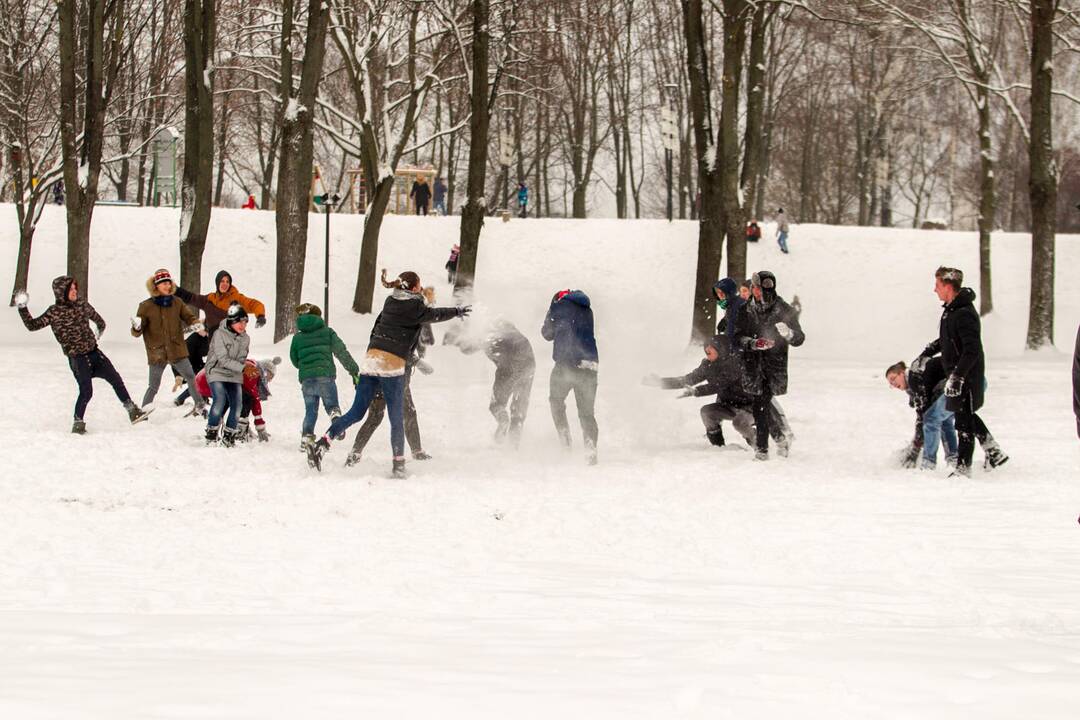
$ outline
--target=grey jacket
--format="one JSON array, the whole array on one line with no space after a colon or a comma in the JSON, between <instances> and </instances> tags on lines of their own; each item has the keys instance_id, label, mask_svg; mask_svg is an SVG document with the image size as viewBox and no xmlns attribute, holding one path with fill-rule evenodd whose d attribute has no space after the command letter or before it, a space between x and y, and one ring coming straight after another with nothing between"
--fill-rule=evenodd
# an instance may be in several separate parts
<instances>
[{"instance_id":1,"label":"grey jacket","mask_svg":"<svg viewBox=\"0 0 1080 720\"><path fill-rule=\"evenodd\" d=\"M205 366L206 377L208 382L223 382L242 383L245 363L249 352L250 338L246 333L238 334L227 327L227 320L221 320L218 331L213 334Z\"/></svg>"},{"instance_id":2,"label":"grey jacket","mask_svg":"<svg viewBox=\"0 0 1080 720\"><path fill-rule=\"evenodd\" d=\"M786 214L784 213L778 213L776 217L777 227L778 232L782 232L786 233L789 232L789 226Z\"/></svg>"}]
</instances>

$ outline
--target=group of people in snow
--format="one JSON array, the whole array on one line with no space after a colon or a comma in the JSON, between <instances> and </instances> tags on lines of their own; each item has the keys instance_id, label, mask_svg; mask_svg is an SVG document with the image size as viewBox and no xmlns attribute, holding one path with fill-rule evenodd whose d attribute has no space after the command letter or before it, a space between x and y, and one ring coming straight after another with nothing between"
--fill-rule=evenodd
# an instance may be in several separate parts
<instances>
[{"instance_id":1,"label":"group of people in snow","mask_svg":"<svg viewBox=\"0 0 1080 720\"><path fill-rule=\"evenodd\" d=\"M950 476L971 476L975 440L981 445L985 455L984 468L989 470L1004 464L1009 459L991 434L978 413L984 402L987 385L979 314L974 305L975 293L971 288L963 287L963 271L942 265L935 273L934 291L943 306L937 337L928 344L910 365L901 360L886 369L886 379L891 387L906 392L916 415L914 436L898 457L902 467L932 469L936 466L939 443L945 448L945 461L952 469Z\"/></svg>"},{"instance_id":2,"label":"group of people in snow","mask_svg":"<svg viewBox=\"0 0 1080 720\"><path fill-rule=\"evenodd\" d=\"M698 367L685 375L672 377L646 376L643 382L647 385L681 390L680 397L716 396L715 401L702 407L700 411L708 441L717 447L726 445L721 423L729 421L750 447L754 448L756 460L768 460L770 438L776 442L778 454L785 457L789 454L794 436L777 398L788 391L788 348L801 346L805 340L797 308L778 295L776 277L772 272L761 270L740 286L733 278L723 278L715 284L713 291L721 317L714 336L704 344L704 358Z\"/></svg>"}]
</instances>

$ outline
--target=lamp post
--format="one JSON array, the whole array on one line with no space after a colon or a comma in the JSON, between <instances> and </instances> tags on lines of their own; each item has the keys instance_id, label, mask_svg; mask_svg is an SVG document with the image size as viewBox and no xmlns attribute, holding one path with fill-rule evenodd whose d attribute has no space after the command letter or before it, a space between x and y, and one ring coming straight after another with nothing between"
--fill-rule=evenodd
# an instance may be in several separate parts
<instances>
[{"instance_id":1,"label":"lamp post","mask_svg":"<svg viewBox=\"0 0 1080 720\"><path fill-rule=\"evenodd\" d=\"M667 190L667 200L666 204L667 218L670 223L673 219L673 155L676 139L676 125L671 101L678 86L673 83L664 83L665 96L662 100L660 126L663 146L665 150L665 155Z\"/></svg>"},{"instance_id":2,"label":"lamp post","mask_svg":"<svg viewBox=\"0 0 1080 720\"><path fill-rule=\"evenodd\" d=\"M323 317L325 322L329 325L329 281L330 259L330 216L333 209L341 200L338 194L331 194L328 192L320 196L316 196L315 201L323 206L326 218L325 227L324 277L324 298Z\"/></svg>"}]
</instances>

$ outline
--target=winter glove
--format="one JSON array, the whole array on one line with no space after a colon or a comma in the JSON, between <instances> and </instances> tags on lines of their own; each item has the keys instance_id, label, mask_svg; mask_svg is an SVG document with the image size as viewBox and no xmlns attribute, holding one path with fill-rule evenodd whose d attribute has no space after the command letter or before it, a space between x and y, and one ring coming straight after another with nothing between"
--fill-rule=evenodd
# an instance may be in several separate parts
<instances>
[{"instance_id":1,"label":"winter glove","mask_svg":"<svg viewBox=\"0 0 1080 720\"><path fill-rule=\"evenodd\" d=\"M695 393L693 388L688 387L681 391L676 397L681 398L693 397Z\"/></svg>"},{"instance_id":2,"label":"winter glove","mask_svg":"<svg viewBox=\"0 0 1080 720\"><path fill-rule=\"evenodd\" d=\"M17 308L22 309L26 309L29 300L28 295L25 291L21 291L16 293L14 297L14 301Z\"/></svg>"},{"instance_id":3,"label":"winter glove","mask_svg":"<svg viewBox=\"0 0 1080 720\"><path fill-rule=\"evenodd\" d=\"M270 440L270 436L268 432L263 428L257 428L257 434L259 442L267 442Z\"/></svg>"},{"instance_id":4,"label":"winter glove","mask_svg":"<svg viewBox=\"0 0 1080 720\"><path fill-rule=\"evenodd\" d=\"M755 351L763 351L771 349L775 346L775 342L765 338L758 338L753 341L751 348Z\"/></svg>"},{"instance_id":5,"label":"winter glove","mask_svg":"<svg viewBox=\"0 0 1080 720\"><path fill-rule=\"evenodd\" d=\"M910 469L915 468L917 465L919 453L919 449L912 443L899 452L898 458L901 468Z\"/></svg>"},{"instance_id":6,"label":"winter glove","mask_svg":"<svg viewBox=\"0 0 1080 720\"><path fill-rule=\"evenodd\" d=\"M958 397L961 393L963 385L963 379L954 373L950 375L946 382L944 392L945 396L951 398Z\"/></svg>"},{"instance_id":7,"label":"winter glove","mask_svg":"<svg viewBox=\"0 0 1080 720\"><path fill-rule=\"evenodd\" d=\"M206 334L205 327L202 322L197 322L184 329L185 334L199 334L205 336Z\"/></svg>"},{"instance_id":8,"label":"winter glove","mask_svg":"<svg viewBox=\"0 0 1080 720\"><path fill-rule=\"evenodd\" d=\"M429 375L434 372L434 368L428 363L425 360L419 359L415 363L415 368L421 373L425 375Z\"/></svg>"},{"instance_id":9,"label":"winter glove","mask_svg":"<svg viewBox=\"0 0 1080 720\"><path fill-rule=\"evenodd\" d=\"M256 318L256 328L260 328L264 327L266 323L266 319L265 315L258 315Z\"/></svg>"},{"instance_id":10,"label":"winter glove","mask_svg":"<svg viewBox=\"0 0 1080 720\"><path fill-rule=\"evenodd\" d=\"M464 318L471 313L471 306L460 306L456 308L457 312L457 316L460 318Z\"/></svg>"},{"instance_id":11,"label":"winter glove","mask_svg":"<svg viewBox=\"0 0 1080 720\"><path fill-rule=\"evenodd\" d=\"M789 341L794 337L794 333L786 323L782 322L777 322L774 326L777 332L784 340Z\"/></svg>"},{"instance_id":12,"label":"winter glove","mask_svg":"<svg viewBox=\"0 0 1080 720\"><path fill-rule=\"evenodd\" d=\"M660 377L655 374L650 374L643 377L641 381L643 385L653 387L660 387L661 383Z\"/></svg>"},{"instance_id":13,"label":"winter glove","mask_svg":"<svg viewBox=\"0 0 1080 720\"><path fill-rule=\"evenodd\" d=\"M131 316L131 326L134 331L140 331L142 326L142 318L139 316Z\"/></svg>"}]
</instances>

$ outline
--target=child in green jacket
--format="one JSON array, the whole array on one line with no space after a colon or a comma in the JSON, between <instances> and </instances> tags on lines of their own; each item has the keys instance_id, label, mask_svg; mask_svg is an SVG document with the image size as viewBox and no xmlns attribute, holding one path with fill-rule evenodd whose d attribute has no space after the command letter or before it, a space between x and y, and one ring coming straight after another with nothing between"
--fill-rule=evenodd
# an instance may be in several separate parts
<instances>
[{"instance_id":1,"label":"child in green jacket","mask_svg":"<svg viewBox=\"0 0 1080 720\"><path fill-rule=\"evenodd\" d=\"M301 451L305 451L307 446L315 441L314 432L320 399L331 420L341 414L335 380L336 376L335 357L355 381L359 371L359 367L338 335L326 325L321 316L321 310L315 305L304 303L296 308L298 332L293 337L290 349L290 361L298 369L305 406L305 415L302 428Z\"/></svg>"}]
</instances>

